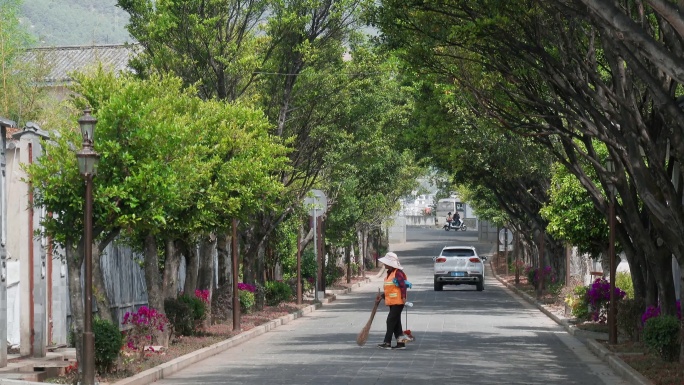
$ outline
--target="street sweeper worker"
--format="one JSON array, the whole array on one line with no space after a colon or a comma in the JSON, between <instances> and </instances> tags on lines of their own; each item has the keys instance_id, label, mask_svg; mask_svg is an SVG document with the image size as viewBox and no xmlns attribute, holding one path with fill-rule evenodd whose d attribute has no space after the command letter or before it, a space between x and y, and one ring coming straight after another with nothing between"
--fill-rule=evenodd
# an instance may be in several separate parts
<instances>
[{"instance_id":1,"label":"street sweeper worker","mask_svg":"<svg viewBox=\"0 0 684 385\"><path fill-rule=\"evenodd\" d=\"M401 314L405 306L407 294L407 277L403 271L397 255L393 252L389 252L377 261L384 264L387 274L384 281L384 293L379 293L376 297L376 302L380 302L384 298L386 306L389 306L389 311L386 322L387 328L383 343L379 344L378 347L384 349L405 349L405 342L401 320ZM393 334L397 341L395 346L391 346Z\"/></svg>"}]
</instances>

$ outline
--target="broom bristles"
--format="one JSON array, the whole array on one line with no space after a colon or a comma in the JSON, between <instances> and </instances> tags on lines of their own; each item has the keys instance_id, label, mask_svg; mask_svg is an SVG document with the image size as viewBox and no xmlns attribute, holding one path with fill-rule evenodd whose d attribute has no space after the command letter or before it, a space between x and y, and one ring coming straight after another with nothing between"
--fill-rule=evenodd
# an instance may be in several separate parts
<instances>
[{"instance_id":1,"label":"broom bristles","mask_svg":"<svg viewBox=\"0 0 684 385\"><path fill-rule=\"evenodd\" d=\"M358 346L364 346L367 341L369 335L370 329L370 325L366 325L361 331L358 335L356 341Z\"/></svg>"},{"instance_id":2,"label":"broom bristles","mask_svg":"<svg viewBox=\"0 0 684 385\"><path fill-rule=\"evenodd\" d=\"M379 302L376 302L374 306L370 317L366 324L357 336L356 343L357 341L357 345L362 346L366 343L368 338L371 326L379 304Z\"/></svg>"}]
</instances>

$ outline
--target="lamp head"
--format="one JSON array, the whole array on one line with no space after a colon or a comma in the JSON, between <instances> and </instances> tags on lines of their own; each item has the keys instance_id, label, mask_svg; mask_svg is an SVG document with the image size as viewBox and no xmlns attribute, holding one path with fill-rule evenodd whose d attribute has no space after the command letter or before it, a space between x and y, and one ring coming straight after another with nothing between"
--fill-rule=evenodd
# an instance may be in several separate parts
<instances>
[{"instance_id":1,"label":"lamp head","mask_svg":"<svg viewBox=\"0 0 684 385\"><path fill-rule=\"evenodd\" d=\"M79 118L78 122L80 126L83 142L84 144L92 146L94 138L94 129L97 122L97 119L90 114L91 110L89 107L84 110L84 115Z\"/></svg>"},{"instance_id":2,"label":"lamp head","mask_svg":"<svg viewBox=\"0 0 684 385\"><path fill-rule=\"evenodd\" d=\"M93 150L91 146L86 146L77 153L78 165L80 174L85 177L92 176L96 175L97 171L97 166L99 161L100 155Z\"/></svg>"}]
</instances>

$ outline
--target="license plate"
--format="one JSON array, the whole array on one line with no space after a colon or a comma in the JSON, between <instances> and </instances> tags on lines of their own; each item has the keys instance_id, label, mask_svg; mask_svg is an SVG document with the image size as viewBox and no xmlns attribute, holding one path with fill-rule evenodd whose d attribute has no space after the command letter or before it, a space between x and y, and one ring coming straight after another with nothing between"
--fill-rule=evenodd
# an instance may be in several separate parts
<instances>
[{"instance_id":1,"label":"license plate","mask_svg":"<svg viewBox=\"0 0 684 385\"><path fill-rule=\"evenodd\" d=\"M451 272L451 276L454 277L461 277L465 276L465 272Z\"/></svg>"}]
</instances>

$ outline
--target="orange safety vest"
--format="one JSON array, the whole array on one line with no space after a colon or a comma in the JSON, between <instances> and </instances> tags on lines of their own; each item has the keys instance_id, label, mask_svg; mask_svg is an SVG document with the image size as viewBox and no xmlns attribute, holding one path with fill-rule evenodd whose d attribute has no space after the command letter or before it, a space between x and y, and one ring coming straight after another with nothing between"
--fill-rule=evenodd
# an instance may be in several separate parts
<instances>
[{"instance_id":1,"label":"orange safety vest","mask_svg":"<svg viewBox=\"0 0 684 385\"><path fill-rule=\"evenodd\" d=\"M403 305L404 301L401 297L401 288L394 284L393 280L395 276L397 270L395 269L385 278L384 285L385 303L387 306L396 305Z\"/></svg>"}]
</instances>

